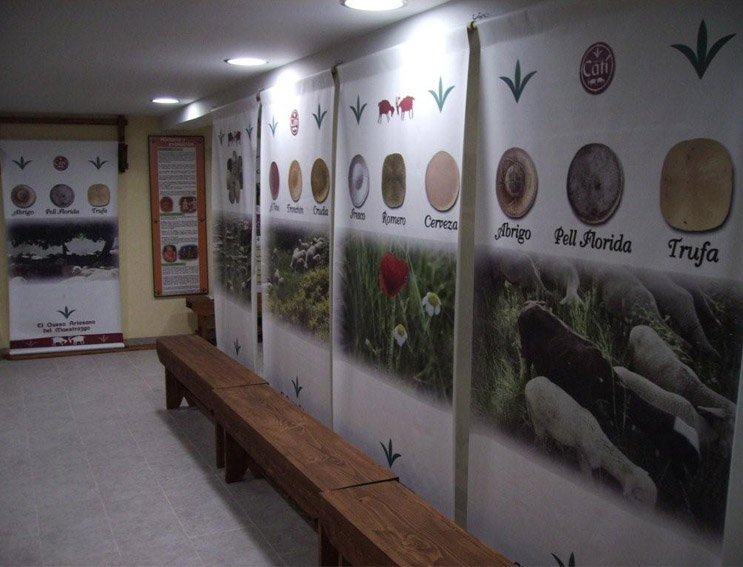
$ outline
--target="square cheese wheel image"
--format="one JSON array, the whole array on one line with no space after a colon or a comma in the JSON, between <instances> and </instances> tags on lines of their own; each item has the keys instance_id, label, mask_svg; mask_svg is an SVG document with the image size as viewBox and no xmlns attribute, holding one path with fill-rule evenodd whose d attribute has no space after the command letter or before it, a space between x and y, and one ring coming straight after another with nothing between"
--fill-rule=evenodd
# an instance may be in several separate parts
<instances>
[{"instance_id":1,"label":"square cheese wheel image","mask_svg":"<svg viewBox=\"0 0 743 567\"><path fill-rule=\"evenodd\" d=\"M666 156L663 164L660 187L661 210L664 218L671 227L685 232L698 232L712 230L722 225L730 212L733 188L733 170L732 163L728 150L720 143L712 139L698 138L680 142L673 146Z\"/></svg>"}]
</instances>

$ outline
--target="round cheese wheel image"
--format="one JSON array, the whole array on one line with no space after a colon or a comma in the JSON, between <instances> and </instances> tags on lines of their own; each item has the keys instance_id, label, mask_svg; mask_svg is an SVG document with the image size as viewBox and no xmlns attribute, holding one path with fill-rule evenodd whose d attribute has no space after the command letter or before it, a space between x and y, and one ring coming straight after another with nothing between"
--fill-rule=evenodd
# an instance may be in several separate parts
<instances>
[{"instance_id":1,"label":"round cheese wheel image","mask_svg":"<svg viewBox=\"0 0 743 567\"><path fill-rule=\"evenodd\" d=\"M623 173L619 160L615 154L608 146L598 143L591 143L580 148L571 162L568 173L567 186L568 199L575 214L583 222L589 224L600 224L606 222L615 212L620 202L623 189Z\"/></svg>"}]
</instances>

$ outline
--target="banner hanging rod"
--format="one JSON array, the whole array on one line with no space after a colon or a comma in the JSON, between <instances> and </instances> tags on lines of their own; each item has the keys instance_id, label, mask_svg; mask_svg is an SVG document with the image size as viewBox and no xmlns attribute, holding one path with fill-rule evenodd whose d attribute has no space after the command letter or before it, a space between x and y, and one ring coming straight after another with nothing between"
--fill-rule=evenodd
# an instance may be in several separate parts
<instances>
[{"instance_id":1,"label":"banner hanging rod","mask_svg":"<svg viewBox=\"0 0 743 567\"><path fill-rule=\"evenodd\" d=\"M128 123L124 115L120 115L110 118L86 117L35 116L20 116L0 115L0 124L72 125L79 126L89 125L96 126L113 126L117 127L118 139L118 171L123 174L128 168L128 148L125 138L125 128Z\"/></svg>"}]
</instances>

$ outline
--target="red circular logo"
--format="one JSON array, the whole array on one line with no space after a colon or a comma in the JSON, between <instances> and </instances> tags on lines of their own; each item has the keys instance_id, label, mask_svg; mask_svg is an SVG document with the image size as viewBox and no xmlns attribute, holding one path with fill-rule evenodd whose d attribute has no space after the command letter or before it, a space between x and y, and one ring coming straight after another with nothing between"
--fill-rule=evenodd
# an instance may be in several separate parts
<instances>
[{"instance_id":1,"label":"red circular logo","mask_svg":"<svg viewBox=\"0 0 743 567\"><path fill-rule=\"evenodd\" d=\"M596 95L601 93L607 89L611 83L614 75L615 67L615 60L613 51L606 43L598 42L589 47L586 51L581 61L580 68L580 78L582 86L589 94Z\"/></svg>"},{"instance_id":2,"label":"red circular logo","mask_svg":"<svg viewBox=\"0 0 743 567\"><path fill-rule=\"evenodd\" d=\"M65 157L60 155L53 158L53 165L55 169L59 171L63 171L67 169L69 165L69 160Z\"/></svg>"},{"instance_id":3,"label":"red circular logo","mask_svg":"<svg viewBox=\"0 0 743 567\"><path fill-rule=\"evenodd\" d=\"M297 135L299 128L299 115L298 110L294 109L291 114L290 119L290 128L292 135Z\"/></svg>"}]
</instances>

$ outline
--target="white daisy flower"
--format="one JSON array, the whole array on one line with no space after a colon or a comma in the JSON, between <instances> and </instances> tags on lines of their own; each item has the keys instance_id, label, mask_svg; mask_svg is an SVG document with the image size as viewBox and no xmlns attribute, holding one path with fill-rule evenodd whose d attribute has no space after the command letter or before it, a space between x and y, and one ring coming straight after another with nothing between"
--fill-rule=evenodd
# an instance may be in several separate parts
<instances>
[{"instance_id":1,"label":"white daisy flower","mask_svg":"<svg viewBox=\"0 0 743 567\"><path fill-rule=\"evenodd\" d=\"M405 326L399 323L393 330L393 337L397 343L400 347L407 341L408 335Z\"/></svg>"},{"instance_id":2,"label":"white daisy flower","mask_svg":"<svg viewBox=\"0 0 743 567\"><path fill-rule=\"evenodd\" d=\"M440 314L441 310L441 301L437 294L431 292L427 292L421 303L422 306L425 310L429 317Z\"/></svg>"}]
</instances>

